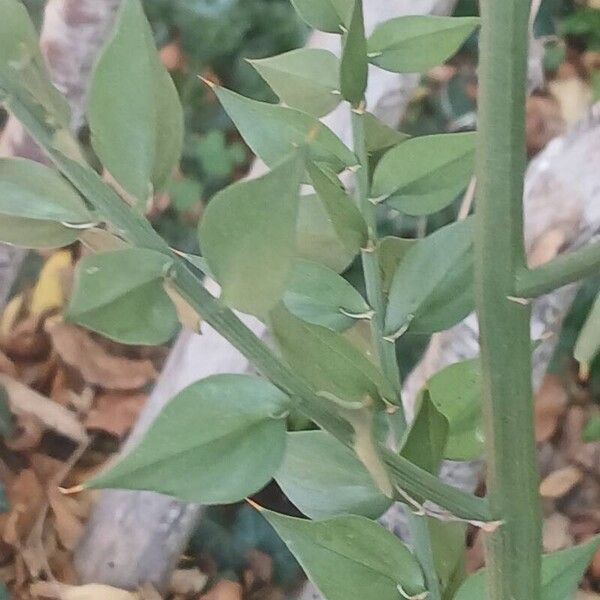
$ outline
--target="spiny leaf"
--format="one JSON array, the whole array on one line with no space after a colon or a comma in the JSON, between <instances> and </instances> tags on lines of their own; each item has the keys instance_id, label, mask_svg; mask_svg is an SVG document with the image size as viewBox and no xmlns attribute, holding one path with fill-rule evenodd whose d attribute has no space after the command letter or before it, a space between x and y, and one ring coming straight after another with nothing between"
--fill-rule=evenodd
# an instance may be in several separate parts
<instances>
[{"instance_id":1,"label":"spiny leaf","mask_svg":"<svg viewBox=\"0 0 600 600\"><path fill-rule=\"evenodd\" d=\"M282 307L277 307L271 314L271 329L278 346L284 357L297 372L314 386L315 390L340 401L362 406L368 396L373 400L381 399L391 403L396 403L395 395L390 385L375 365L371 362L355 347L341 335L323 327L307 323L295 317Z\"/></svg>"},{"instance_id":2,"label":"spiny leaf","mask_svg":"<svg viewBox=\"0 0 600 600\"><path fill-rule=\"evenodd\" d=\"M78 265L70 304L65 315L67 319L122 343L151 345L164 343L174 335L178 326L178 317L174 306L162 286L166 272L172 261L169 257L155 251L138 248L120 250L85 256Z\"/></svg>"},{"instance_id":3,"label":"spiny leaf","mask_svg":"<svg viewBox=\"0 0 600 600\"><path fill-rule=\"evenodd\" d=\"M212 86L222 105L251 149L270 166L274 166L298 147L307 147L309 157L312 161L325 163L337 172L357 164L356 157L332 131L312 116L291 108L251 100L220 86Z\"/></svg>"},{"instance_id":4,"label":"spiny leaf","mask_svg":"<svg viewBox=\"0 0 600 600\"><path fill-rule=\"evenodd\" d=\"M363 13L362 0L355 0L351 18L347 32L344 37L340 72L341 92L343 97L354 106L358 106L363 99L367 87L368 73L367 43L365 37Z\"/></svg>"},{"instance_id":5,"label":"spiny leaf","mask_svg":"<svg viewBox=\"0 0 600 600\"><path fill-rule=\"evenodd\" d=\"M265 380L244 375L215 375L193 384L181 392L165 406L140 443L110 469L87 482L86 488L113 488L151 490L174 496L186 501L207 504L225 504L240 500L260 490L270 479L279 466L284 455L286 438L285 419L289 406L289 399L280 391Z\"/></svg>"},{"instance_id":6,"label":"spiny leaf","mask_svg":"<svg viewBox=\"0 0 600 600\"><path fill-rule=\"evenodd\" d=\"M283 303L290 312L297 317L307 322L326 327L335 331L343 331L351 327L359 318L368 318L370 308L363 298L353 286L332 270L322 265L302 260L296 260L283 297Z\"/></svg>"},{"instance_id":7,"label":"spiny leaf","mask_svg":"<svg viewBox=\"0 0 600 600\"><path fill-rule=\"evenodd\" d=\"M377 166L373 177L373 197L387 198L389 205L407 214L416 215L430 214L443 208L453 201L456 197L467 185L473 173L475 150L475 133L468 132L417 137L403 142L386 153Z\"/></svg>"},{"instance_id":8,"label":"spiny leaf","mask_svg":"<svg viewBox=\"0 0 600 600\"><path fill-rule=\"evenodd\" d=\"M91 85L88 114L94 149L104 166L126 191L143 203L154 193L165 185L179 159L183 138L183 114L174 84L158 57L149 24L146 19L140 0L124 0L119 11L113 36L100 57L95 69Z\"/></svg>"},{"instance_id":9,"label":"spiny leaf","mask_svg":"<svg viewBox=\"0 0 600 600\"><path fill-rule=\"evenodd\" d=\"M302 513L313 519L325 518L343 514L355 514L377 519L392 503L375 486L371 477L361 462L356 458L355 454L324 431L302 431L288 434L287 448L284 460L275 478L286 495Z\"/></svg>"},{"instance_id":10,"label":"spiny leaf","mask_svg":"<svg viewBox=\"0 0 600 600\"><path fill-rule=\"evenodd\" d=\"M355 0L292 0L292 3L303 20L304 20L312 27L319 30L331 33L342 33L343 26L347 26L350 21L351 15Z\"/></svg>"},{"instance_id":11,"label":"spiny leaf","mask_svg":"<svg viewBox=\"0 0 600 600\"><path fill-rule=\"evenodd\" d=\"M300 157L295 156L276 167L273 171L258 179L236 183L222 191L213 198L205 212L199 230L201 248L211 270L222 287L224 301L241 311L262 316L279 301L284 291L294 258L298 208L298 194L304 166Z\"/></svg>"},{"instance_id":12,"label":"spiny leaf","mask_svg":"<svg viewBox=\"0 0 600 600\"><path fill-rule=\"evenodd\" d=\"M479 19L471 17L405 16L389 20L377 26L369 40L369 55L372 63L384 69L398 73L413 72L423 72L442 63L454 54L479 24Z\"/></svg>"},{"instance_id":13,"label":"spiny leaf","mask_svg":"<svg viewBox=\"0 0 600 600\"><path fill-rule=\"evenodd\" d=\"M398 265L392 280L385 322L386 334L392 337L398 337L407 331L429 333L449 327L468 315L474 303L472 292L473 270L472 262L473 224L471 218L442 228L421 240L410 249Z\"/></svg>"},{"instance_id":14,"label":"spiny leaf","mask_svg":"<svg viewBox=\"0 0 600 600\"><path fill-rule=\"evenodd\" d=\"M326 520L313 522L281 515L270 511L262 510L262 514L272 525L301 565L309 578L328 600L397 600L401 598L424 597L425 587L421 570L415 558L400 540L377 523L360 516L340 516Z\"/></svg>"},{"instance_id":15,"label":"spiny leaf","mask_svg":"<svg viewBox=\"0 0 600 600\"><path fill-rule=\"evenodd\" d=\"M339 89L339 72L340 68L339 59L331 52L323 49L311 48L302 48L269 58L249 61L284 103L290 107L298 109L316 117L321 117L329 113L338 105L341 100Z\"/></svg>"}]
</instances>

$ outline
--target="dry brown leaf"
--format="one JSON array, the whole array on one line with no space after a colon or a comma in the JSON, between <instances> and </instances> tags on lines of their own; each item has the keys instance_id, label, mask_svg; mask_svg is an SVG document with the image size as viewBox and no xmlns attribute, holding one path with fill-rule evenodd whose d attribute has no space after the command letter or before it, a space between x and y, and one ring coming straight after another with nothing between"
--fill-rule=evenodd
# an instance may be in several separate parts
<instances>
[{"instance_id":1,"label":"dry brown leaf","mask_svg":"<svg viewBox=\"0 0 600 600\"><path fill-rule=\"evenodd\" d=\"M536 440L538 443L545 442L553 436L564 413L567 407L569 398L565 389L559 376L555 375L547 375L544 379L542 386L536 396L536 400L534 408L535 412L535 428Z\"/></svg>"},{"instance_id":2,"label":"dry brown leaf","mask_svg":"<svg viewBox=\"0 0 600 600\"><path fill-rule=\"evenodd\" d=\"M526 129L527 151L531 157L539 152L553 139L562 133L566 127L561 112L561 108L558 102L555 98L544 96L532 96L527 99L526 120Z\"/></svg>"},{"instance_id":3,"label":"dry brown leaf","mask_svg":"<svg viewBox=\"0 0 600 600\"><path fill-rule=\"evenodd\" d=\"M84 526L76 514L77 508L77 504L75 500L60 493L57 487L53 486L48 491L48 499L55 518L54 526L59 540L64 548L71 551L75 549L83 534L84 530Z\"/></svg>"},{"instance_id":4,"label":"dry brown leaf","mask_svg":"<svg viewBox=\"0 0 600 600\"><path fill-rule=\"evenodd\" d=\"M85 420L86 429L101 430L120 438L129 432L135 423L147 399L147 395L140 392L126 393L108 392L97 395L92 407Z\"/></svg>"},{"instance_id":5,"label":"dry brown leaf","mask_svg":"<svg viewBox=\"0 0 600 600\"><path fill-rule=\"evenodd\" d=\"M80 586L72 586L59 583L43 582L38 582L31 586L32 593L37 596L59 600L139 600L140 596L136 593L134 593L108 586L96 584L92 584Z\"/></svg>"},{"instance_id":6,"label":"dry brown leaf","mask_svg":"<svg viewBox=\"0 0 600 600\"><path fill-rule=\"evenodd\" d=\"M0 350L0 373L3 373L15 378L17 377L17 370L15 364Z\"/></svg>"},{"instance_id":7,"label":"dry brown leaf","mask_svg":"<svg viewBox=\"0 0 600 600\"><path fill-rule=\"evenodd\" d=\"M15 452L28 451L37 448L42 438L45 427L41 421L35 415L27 414L22 414L17 416L14 430L11 436L5 439L5 443L6 447Z\"/></svg>"},{"instance_id":8,"label":"dry brown leaf","mask_svg":"<svg viewBox=\"0 0 600 600\"><path fill-rule=\"evenodd\" d=\"M58 320L48 320L46 324L46 329L51 337L54 348L64 362L79 371L86 383L110 390L132 390L141 388L154 379L157 374L151 360L138 360L115 356L110 354L86 331L76 326L68 324Z\"/></svg>"},{"instance_id":9,"label":"dry brown leaf","mask_svg":"<svg viewBox=\"0 0 600 600\"><path fill-rule=\"evenodd\" d=\"M198 568L194 568L192 569L178 569L173 572L170 584L170 590L172 593L184 595L199 594L205 588L209 577Z\"/></svg>"},{"instance_id":10,"label":"dry brown leaf","mask_svg":"<svg viewBox=\"0 0 600 600\"><path fill-rule=\"evenodd\" d=\"M199 600L242 600L242 592L243 594L242 586L238 583L226 580L221 580L206 594L200 596Z\"/></svg>"},{"instance_id":11,"label":"dry brown leaf","mask_svg":"<svg viewBox=\"0 0 600 600\"><path fill-rule=\"evenodd\" d=\"M7 494L11 508L9 513L3 516L4 528L2 532L2 537L7 544L14 546L20 546L21 542L29 535L37 520L38 515L45 503L45 493L41 483L32 469L24 469L12 480L7 490Z\"/></svg>"},{"instance_id":12,"label":"dry brown leaf","mask_svg":"<svg viewBox=\"0 0 600 600\"><path fill-rule=\"evenodd\" d=\"M34 316L29 316L16 324L12 330L10 335L4 340L3 345L4 351L11 360L33 362L47 359L51 349L49 339L47 335L41 327L42 320L38 317Z\"/></svg>"},{"instance_id":13,"label":"dry brown leaf","mask_svg":"<svg viewBox=\"0 0 600 600\"><path fill-rule=\"evenodd\" d=\"M0 384L4 386L8 393L11 410L18 415L28 414L34 416L42 422L44 426L57 432L64 436L80 443L87 441L87 435L83 426L72 412L12 378L0 373Z\"/></svg>"},{"instance_id":14,"label":"dry brown leaf","mask_svg":"<svg viewBox=\"0 0 600 600\"><path fill-rule=\"evenodd\" d=\"M574 541L570 531L570 519L559 513L555 513L543 521L543 546L545 552L553 552L573 546Z\"/></svg>"},{"instance_id":15,"label":"dry brown leaf","mask_svg":"<svg viewBox=\"0 0 600 600\"><path fill-rule=\"evenodd\" d=\"M185 71L187 64L186 56L177 40L173 40L160 49L160 59L167 70L172 71Z\"/></svg>"},{"instance_id":16,"label":"dry brown leaf","mask_svg":"<svg viewBox=\"0 0 600 600\"><path fill-rule=\"evenodd\" d=\"M583 472L574 466L568 466L551 473L540 483L540 493L542 497L549 498L559 498L565 495L583 480Z\"/></svg>"}]
</instances>

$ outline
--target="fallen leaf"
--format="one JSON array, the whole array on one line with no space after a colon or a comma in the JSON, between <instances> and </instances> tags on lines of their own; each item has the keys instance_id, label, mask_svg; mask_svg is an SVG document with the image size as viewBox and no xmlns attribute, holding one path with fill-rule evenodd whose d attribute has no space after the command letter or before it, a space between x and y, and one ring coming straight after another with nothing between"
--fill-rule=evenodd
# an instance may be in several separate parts
<instances>
[{"instance_id":1,"label":"fallen leaf","mask_svg":"<svg viewBox=\"0 0 600 600\"><path fill-rule=\"evenodd\" d=\"M544 380L540 389L536 396L534 408L535 414L535 429L536 441L539 443L546 441L552 437L556 431L559 423L564 414L567 407L569 398L560 377L556 375L547 375Z\"/></svg>"},{"instance_id":2,"label":"fallen leaf","mask_svg":"<svg viewBox=\"0 0 600 600\"><path fill-rule=\"evenodd\" d=\"M0 374L0 382L8 393L11 410L18 415L27 414L35 416L43 423L45 427L53 430L68 438L81 443L87 441L87 435L83 426L71 411L45 397L7 375Z\"/></svg>"},{"instance_id":3,"label":"fallen leaf","mask_svg":"<svg viewBox=\"0 0 600 600\"><path fill-rule=\"evenodd\" d=\"M101 430L120 438L124 437L131 429L135 423L147 399L147 395L140 392L127 393L107 392L98 395L94 400L93 407L89 412L84 423L88 430Z\"/></svg>"},{"instance_id":4,"label":"fallen leaf","mask_svg":"<svg viewBox=\"0 0 600 600\"><path fill-rule=\"evenodd\" d=\"M140 596L136 593L134 593L108 586L96 584L92 584L80 586L73 586L50 582L39 582L31 585L31 590L34 595L40 596L57 600L139 600Z\"/></svg>"},{"instance_id":5,"label":"fallen leaf","mask_svg":"<svg viewBox=\"0 0 600 600\"><path fill-rule=\"evenodd\" d=\"M70 551L74 550L81 538L84 532L84 526L75 513L76 509L76 501L60 493L57 487L53 486L48 490L48 498L50 506L53 512L55 521L54 525L59 540L64 548Z\"/></svg>"},{"instance_id":6,"label":"fallen leaf","mask_svg":"<svg viewBox=\"0 0 600 600\"><path fill-rule=\"evenodd\" d=\"M36 316L49 311L60 309L64 306L69 290L72 271L72 259L70 250L60 250L51 255L44 264L32 293L29 308L31 314Z\"/></svg>"},{"instance_id":7,"label":"fallen leaf","mask_svg":"<svg viewBox=\"0 0 600 600\"><path fill-rule=\"evenodd\" d=\"M570 522L568 518L559 513L555 513L543 521L543 547L545 552L555 552L572 546L574 542L573 538L570 533Z\"/></svg>"},{"instance_id":8,"label":"fallen leaf","mask_svg":"<svg viewBox=\"0 0 600 600\"><path fill-rule=\"evenodd\" d=\"M47 320L46 329L51 337L54 348L64 362L79 371L85 382L108 390L130 390L142 388L157 376L157 372L150 360L137 360L111 355L86 331L76 326L68 324L58 320Z\"/></svg>"},{"instance_id":9,"label":"fallen leaf","mask_svg":"<svg viewBox=\"0 0 600 600\"><path fill-rule=\"evenodd\" d=\"M21 317L24 310L24 297L22 293L13 297L4 308L0 321L0 340L5 340L11 333L15 325Z\"/></svg>"},{"instance_id":10,"label":"fallen leaf","mask_svg":"<svg viewBox=\"0 0 600 600\"><path fill-rule=\"evenodd\" d=\"M238 583L226 580L220 580L208 593L199 597L199 600L242 600L242 586Z\"/></svg>"},{"instance_id":11,"label":"fallen leaf","mask_svg":"<svg viewBox=\"0 0 600 600\"><path fill-rule=\"evenodd\" d=\"M17 370L15 364L0 350L0 372L16 378L17 376Z\"/></svg>"},{"instance_id":12,"label":"fallen leaf","mask_svg":"<svg viewBox=\"0 0 600 600\"><path fill-rule=\"evenodd\" d=\"M170 584L170 591L176 594L180 594L185 596L199 593L205 588L209 577L198 568L194 568L192 569L178 569L173 572Z\"/></svg>"},{"instance_id":13,"label":"fallen leaf","mask_svg":"<svg viewBox=\"0 0 600 600\"><path fill-rule=\"evenodd\" d=\"M559 498L565 495L583 480L583 473L576 467L572 466L568 466L551 473L540 483L540 495L546 498Z\"/></svg>"},{"instance_id":14,"label":"fallen leaf","mask_svg":"<svg viewBox=\"0 0 600 600\"><path fill-rule=\"evenodd\" d=\"M589 84L576 75L562 79L556 79L548 83L548 88L550 92L559 103L561 108L561 113L567 125L572 125L581 119L587 112L593 100L593 94Z\"/></svg>"}]
</instances>

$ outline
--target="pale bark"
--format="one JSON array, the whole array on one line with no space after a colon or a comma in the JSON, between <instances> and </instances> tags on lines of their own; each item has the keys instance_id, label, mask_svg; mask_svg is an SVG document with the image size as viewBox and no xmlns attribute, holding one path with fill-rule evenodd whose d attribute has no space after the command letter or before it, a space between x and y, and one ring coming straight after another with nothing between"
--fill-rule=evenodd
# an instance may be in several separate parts
<instances>
[{"instance_id":1,"label":"pale bark","mask_svg":"<svg viewBox=\"0 0 600 600\"><path fill-rule=\"evenodd\" d=\"M180 552L184 549L201 507L184 504L163 496L147 492L107 491L101 495L76 556L77 569L84 582L100 582L126 588L134 588L140 583L149 581L163 589ZM244 373L252 370L248 361L214 331L205 325L201 337L185 330L179 337L141 418L132 435L133 439L139 439L153 419L174 394L191 383L212 373L225 372ZM400 121L413 91L421 78L416 74L398 75L373 68L367 97L369 108L390 126L396 126ZM371 30L376 23L402 14L450 14L457 0L419 0L418 4L411 0L366 0L365 5L366 28ZM348 144L351 138L349 109L341 107L323 120ZM308 46L328 48L339 54L339 36L316 32L309 40ZM265 337L265 327L254 319L248 319L259 336ZM251 171L251 176L257 176L265 168L257 160Z\"/></svg>"}]
</instances>

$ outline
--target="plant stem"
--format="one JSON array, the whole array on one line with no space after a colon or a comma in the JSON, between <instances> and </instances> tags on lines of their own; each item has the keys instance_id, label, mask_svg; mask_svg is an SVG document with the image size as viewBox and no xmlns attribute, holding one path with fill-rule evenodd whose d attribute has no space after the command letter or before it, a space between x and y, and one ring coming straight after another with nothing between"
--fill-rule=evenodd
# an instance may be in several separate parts
<instances>
[{"instance_id":1,"label":"plant stem","mask_svg":"<svg viewBox=\"0 0 600 600\"><path fill-rule=\"evenodd\" d=\"M525 298L533 298L550 292L557 288L598 273L600 266L600 241L597 241L581 249L560 256L548 263L533 269L522 269L517 275L515 296Z\"/></svg>"},{"instance_id":2,"label":"plant stem","mask_svg":"<svg viewBox=\"0 0 600 600\"><path fill-rule=\"evenodd\" d=\"M352 428L331 407L315 394L309 385L284 363L227 307L204 288L200 277L192 271L185 260L172 251L141 213L129 206L89 168L66 156L56 145L57 133L50 125L55 122L29 94L22 94L0 79L0 90L9 95L11 110L30 134L41 146L58 169L96 210L100 221L105 222L124 239L134 246L155 250L170 255L173 260L173 282L176 288L205 321L242 353L262 374L296 401L298 409L306 416L347 446L352 448ZM469 520L488 521L491 517L486 501L450 486L393 452L381 446L381 454L390 471L394 485L417 497L424 497L449 511L457 517Z\"/></svg>"},{"instance_id":3,"label":"plant stem","mask_svg":"<svg viewBox=\"0 0 600 600\"><path fill-rule=\"evenodd\" d=\"M377 246L378 240L376 213L376 206L369 201L370 177L366 138L364 110L360 107L352 109L352 125L354 150L359 160L360 168L357 174L357 197L359 207L367 225L368 235L367 247L362 250L362 262L368 300L374 312L371 321L371 332L373 341L384 376L392 383L396 392L399 405L398 412L395 416L400 435L407 427L401 396L401 377L395 350L395 343L385 339L385 301ZM406 510L407 519L415 554L424 572L429 600L441 600L439 580L436 572L430 535L425 517L412 513L409 506Z\"/></svg>"},{"instance_id":4,"label":"plant stem","mask_svg":"<svg viewBox=\"0 0 600 600\"><path fill-rule=\"evenodd\" d=\"M517 273L526 266L523 236L522 196L525 167L525 114L529 3L523 0L483 0L481 4L482 22L480 49L479 121L477 175L478 184L475 252L477 309L479 318L488 468L488 495L492 514L503 522L487 539L488 600L540 600L541 535L532 404L530 322L530 307L513 299Z\"/></svg>"}]
</instances>

